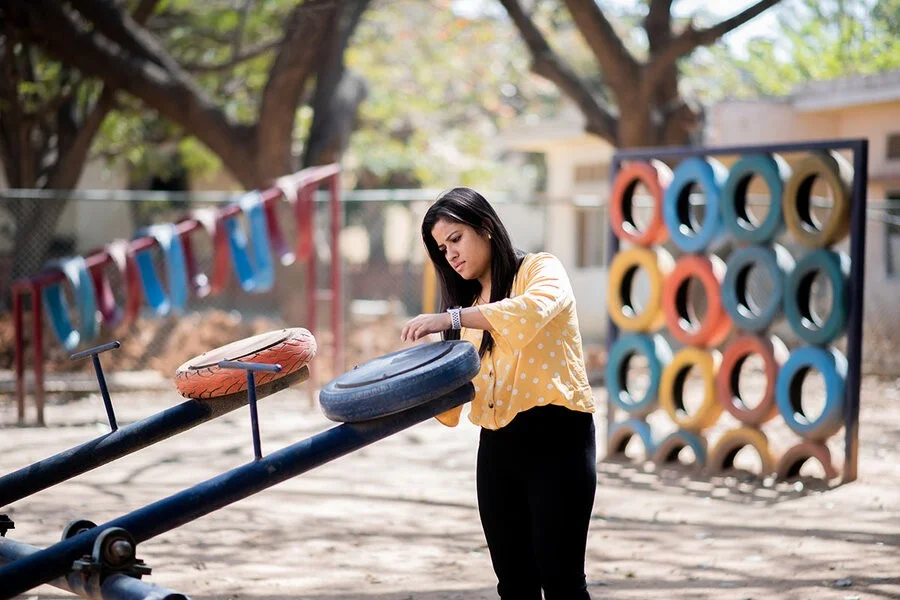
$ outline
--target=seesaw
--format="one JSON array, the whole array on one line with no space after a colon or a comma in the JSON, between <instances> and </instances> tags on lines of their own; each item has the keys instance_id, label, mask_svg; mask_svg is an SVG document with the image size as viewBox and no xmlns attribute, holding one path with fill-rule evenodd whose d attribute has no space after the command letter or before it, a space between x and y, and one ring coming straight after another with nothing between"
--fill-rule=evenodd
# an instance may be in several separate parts
<instances>
[{"instance_id":1,"label":"seesaw","mask_svg":"<svg viewBox=\"0 0 900 600\"><path fill-rule=\"evenodd\" d=\"M99 589L115 575L137 577L146 572L146 566L136 557L136 545L237 501L470 401L475 393L470 380L478 371L480 362L477 351L471 343L459 341L445 341L415 347L386 355L363 364L328 383L320 392L320 402L326 417L341 424L264 457L261 452L256 418L252 418L255 460L190 488L100 525L89 522L70 525L63 540L42 550L23 552L20 544L0 537L0 555L12 561L0 568L0 598L11 598L44 583L57 582L74 574L88 581L93 589ZM248 370L248 391L254 388L253 371L268 370L273 366L239 362L236 366ZM113 600L141 597L116 589L98 597ZM159 598L178 598L184 596L164 595ZM251 401L251 418L256 404Z\"/></svg>"}]
</instances>

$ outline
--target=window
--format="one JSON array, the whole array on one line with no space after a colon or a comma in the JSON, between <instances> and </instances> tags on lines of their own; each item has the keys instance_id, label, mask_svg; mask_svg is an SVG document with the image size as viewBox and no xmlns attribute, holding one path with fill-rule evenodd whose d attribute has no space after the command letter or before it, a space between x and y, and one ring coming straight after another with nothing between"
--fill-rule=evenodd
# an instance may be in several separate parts
<instances>
[{"instance_id":1,"label":"window","mask_svg":"<svg viewBox=\"0 0 900 600\"><path fill-rule=\"evenodd\" d=\"M889 160L900 160L900 133L892 133L887 136L887 141L886 158Z\"/></svg>"},{"instance_id":2,"label":"window","mask_svg":"<svg viewBox=\"0 0 900 600\"><path fill-rule=\"evenodd\" d=\"M885 263L886 275L890 278L900 278L900 191L895 191L887 193L887 205L885 213Z\"/></svg>"},{"instance_id":3,"label":"window","mask_svg":"<svg viewBox=\"0 0 900 600\"><path fill-rule=\"evenodd\" d=\"M576 207L575 211L576 231L577 268L585 268L603 266L605 262L607 241L608 240L606 214L605 207Z\"/></svg>"},{"instance_id":4,"label":"window","mask_svg":"<svg viewBox=\"0 0 900 600\"><path fill-rule=\"evenodd\" d=\"M598 182L608 180L609 176L609 163L591 163L587 164L576 165L574 172L574 179L576 183Z\"/></svg>"}]
</instances>

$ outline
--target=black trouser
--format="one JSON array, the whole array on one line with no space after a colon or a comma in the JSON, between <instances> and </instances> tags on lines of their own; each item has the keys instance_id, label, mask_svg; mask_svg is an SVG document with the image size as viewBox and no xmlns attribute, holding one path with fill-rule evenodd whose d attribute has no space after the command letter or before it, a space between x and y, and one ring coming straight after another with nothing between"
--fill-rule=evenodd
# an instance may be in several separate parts
<instances>
[{"instance_id":1,"label":"black trouser","mask_svg":"<svg viewBox=\"0 0 900 600\"><path fill-rule=\"evenodd\" d=\"M546 600L589 600L584 570L586 541L596 484L596 453L593 415L552 405L533 408L517 415L507 426L495 431L482 428L478 452L477 483L479 510L494 569L499 581L498 594L505 600L540 600L543 588Z\"/></svg>"}]
</instances>

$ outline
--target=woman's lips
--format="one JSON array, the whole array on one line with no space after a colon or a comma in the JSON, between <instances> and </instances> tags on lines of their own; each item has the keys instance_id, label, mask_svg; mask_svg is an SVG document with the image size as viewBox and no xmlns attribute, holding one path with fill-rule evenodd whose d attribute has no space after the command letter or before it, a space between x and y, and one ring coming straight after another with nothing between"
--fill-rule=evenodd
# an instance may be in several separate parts
<instances>
[{"instance_id":1,"label":"woman's lips","mask_svg":"<svg viewBox=\"0 0 900 600\"><path fill-rule=\"evenodd\" d=\"M459 272L465 263L465 261L459 263L453 268L458 272Z\"/></svg>"}]
</instances>

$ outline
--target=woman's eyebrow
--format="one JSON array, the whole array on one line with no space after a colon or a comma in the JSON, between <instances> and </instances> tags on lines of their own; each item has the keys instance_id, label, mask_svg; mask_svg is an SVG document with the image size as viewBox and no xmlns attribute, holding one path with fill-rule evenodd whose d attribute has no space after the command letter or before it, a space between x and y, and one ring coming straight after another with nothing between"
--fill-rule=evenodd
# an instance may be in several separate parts
<instances>
[{"instance_id":1,"label":"woman's eyebrow","mask_svg":"<svg viewBox=\"0 0 900 600\"><path fill-rule=\"evenodd\" d=\"M453 230L446 236L445 237L445 241L448 240L449 240L449 238L458 233L459 233L459 230Z\"/></svg>"}]
</instances>

